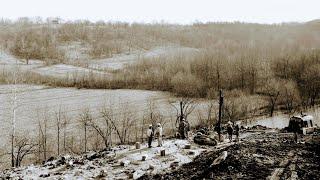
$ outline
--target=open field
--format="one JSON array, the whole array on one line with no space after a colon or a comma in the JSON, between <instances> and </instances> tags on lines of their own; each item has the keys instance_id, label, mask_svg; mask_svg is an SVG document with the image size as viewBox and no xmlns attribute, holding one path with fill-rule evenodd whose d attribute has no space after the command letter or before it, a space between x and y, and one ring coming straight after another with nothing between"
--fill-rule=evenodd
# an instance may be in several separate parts
<instances>
[{"instance_id":1,"label":"open field","mask_svg":"<svg viewBox=\"0 0 320 180\"><path fill-rule=\"evenodd\" d=\"M157 109L164 117L168 121L164 128L171 131L172 121L175 122L176 118L176 113L174 109L168 102L179 100L168 93L156 91L132 90L99 90L64 88L54 88L43 86L17 85L17 99L16 122L17 133L23 134L27 134L31 135L30 132L36 132L39 119L42 122L44 118L48 118L48 125L49 129L53 134L55 131L55 115L60 109L68 117L71 128L71 134L76 135L80 129L78 121L82 112L89 108L95 120L101 121L99 114L103 107L112 108L114 115L121 121L122 115L127 111L131 114L130 118L140 124L143 118L146 114L151 103L155 103ZM1 144L5 147L7 139L11 132L12 108L12 101L14 85L0 85L0 100L3 102L0 108L1 122L1 135ZM199 100L197 104L195 113L189 116L194 122L198 115L196 112L204 112L206 107L206 102Z\"/></svg>"},{"instance_id":2,"label":"open field","mask_svg":"<svg viewBox=\"0 0 320 180\"><path fill-rule=\"evenodd\" d=\"M68 78L72 79L83 76L87 76L87 75L91 74L94 76L100 76L112 78L112 74L105 72L98 71L85 68L62 64L56 64L58 65L54 65L45 67L36 68L38 69L33 69L33 72L39 73L41 75L47 76L51 76L57 78Z\"/></svg>"}]
</instances>

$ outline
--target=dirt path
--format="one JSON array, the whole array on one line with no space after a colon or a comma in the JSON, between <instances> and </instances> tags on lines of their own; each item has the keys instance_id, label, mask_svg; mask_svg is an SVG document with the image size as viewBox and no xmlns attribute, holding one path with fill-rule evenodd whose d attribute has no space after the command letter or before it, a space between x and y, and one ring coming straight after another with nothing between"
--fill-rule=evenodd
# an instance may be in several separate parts
<instances>
[{"instance_id":1,"label":"dirt path","mask_svg":"<svg viewBox=\"0 0 320 180\"><path fill-rule=\"evenodd\" d=\"M294 153L297 153L293 150L291 150L288 154L280 163L278 168L274 168L276 169L271 173L273 174L266 179L275 180L279 180L283 174L284 171L286 167L288 167L291 162L294 155Z\"/></svg>"}]
</instances>

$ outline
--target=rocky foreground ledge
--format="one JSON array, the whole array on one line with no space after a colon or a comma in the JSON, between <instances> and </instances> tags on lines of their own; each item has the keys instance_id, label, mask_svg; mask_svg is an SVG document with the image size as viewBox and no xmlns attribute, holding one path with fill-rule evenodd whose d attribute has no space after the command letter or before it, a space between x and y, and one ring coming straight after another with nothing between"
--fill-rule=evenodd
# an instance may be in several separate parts
<instances>
[{"instance_id":1,"label":"rocky foreground ledge","mask_svg":"<svg viewBox=\"0 0 320 180\"><path fill-rule=\"evenodd\" d=\"M240 142L230 142L227 140L215 146L203 146L195 144L191 140L181 140L173 139L165 140L163 147L156 147L149 149L144 143L139 150L132 146L121 146L98 152L93 152L85 154L81 156L73 156L67 155L51 159L43 165L31 165L6 171L0 172L0 179L86 179L160 179L320 179L320 148L318 135L311 135L300 139L301 143L295 143L293 133L282 133L277 130L269 129L258 127L259 128L249 129L242 133ZM165 150L165 156L161 156L161 150Z\"/></svg>"},{"instance_id":2,"label":"rocky foreground ledge","mask_svg":"<svg viewBox=\"0 0 320 180\"><path fill-rule=\"evenodd\" d=\"M167 172L193 160L197 156L208 148L197 145L187 140L169 139L170 140L165 140L162 147L158 147L156 142L153 143L153 148L147 148L145 143L138 149L134 146L121 146L115 147L109 150L105 150L98 152L92 152L79 156L66 155L55 158L51 158L43 165L31 165L19 168L11 169L0 172L0 179L39 179L43 178L50 179L136 179L146 174L159 174ZM161 157L161 151L165 150L165 155Z\"/></svg>"}]
</instances>

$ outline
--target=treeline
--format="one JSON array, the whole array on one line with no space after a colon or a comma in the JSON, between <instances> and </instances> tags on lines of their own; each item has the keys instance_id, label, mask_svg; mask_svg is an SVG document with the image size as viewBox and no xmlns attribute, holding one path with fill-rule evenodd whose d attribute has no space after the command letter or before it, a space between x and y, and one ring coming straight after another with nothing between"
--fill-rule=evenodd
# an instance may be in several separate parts
<instances>
[{"instance_id":1,"label":"treeline","mask_svg":"<svg viewBox=\"0 0 320 180\"><path fill-rule=\"evenodd\" d=\"M235 23L209 23L205 24L197 23L190 25L164 24L146 24L114 22L105 22L101 21L93 23L85 20L72 21L60 23L58 18L56 23L49 20L21 18L16 21L4 20L0 21L0 44L5 49L9 49L15 55L19 57L26 58L60 60L66 58L65 53L65 46L70 46L75 42L80 42L85 49L87 54L94 58L110 57L115 54L132 51L138 49L149 49L158 46L173 44L202 49L213 49L217 51L224 51L226 48L230 56L234 55L238 56L237 52L249 48L262 50L262 53L267 53L273 55L283 52L289 49L302 48L310 49L319 46L320 42L318 33L320 29L319 24L315 23L282 24L268 25L256 24L233 22Z\"/></svg>"},{"instance_id":2,"label":"treeline","mask_svg":"<svg viewBox=\"0 0 320 180\"><path fill-rule=\"evenodd\" d=\"M270 59L260 56L258 51L238 57L231 57L220 52L213 52L208 50L192 58L184 57L176 57L172 59L165 59L143 60L139 64L129 67L126 71L120 72L122 79L118 82L126 82L127 86L141 86L146 89L158 89L173 92L180 96L197 97L216 99L218 90L222 89L226 91L237 91L239 95L243 94L249 97L256 94L264 98L266 102L266 107L272 116L275 109L285 109L289 114L300 109L315 106L319 100L320 96L320 50L305 50L286 55L275 56Z\"/></svg>"}]
</instances>

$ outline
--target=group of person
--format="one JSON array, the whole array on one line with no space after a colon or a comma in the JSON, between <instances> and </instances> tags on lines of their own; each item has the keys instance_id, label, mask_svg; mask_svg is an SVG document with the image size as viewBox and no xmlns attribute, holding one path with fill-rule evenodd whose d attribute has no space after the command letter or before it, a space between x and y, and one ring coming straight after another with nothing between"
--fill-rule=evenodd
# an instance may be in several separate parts
<instances>
[{"instance_id":1,"label":"group of person","mask_svg":"<svg viewBox=\"0 0 320 180\"><path fill-rule=\"evenodd\" d=\"M233 136L233 134L236 135L236 142L239 142L239 134L240 128L238 124L235 125L235 126L230 122L229 121L227 128L228 137L230 141L231 142L232 142Z\"/></svg>"},{"instance_id":2,"label":"group of person","mask_svg":"<svg viewBox=\"0 0 320 180\"><path fill-rule=\"evenodd\" d=\"M152 148L152 144L153 138L156 138L158 143L158 147L161 147L162 145L163 129L161 124L159 123L158 122L156 126L155 129L153 125L149 125L149 127L147 131L148 145L149 148ZM236 137L236 142L239 142L239 136L240 128L238 124L234 125L233 125L230 121L227 126L227 131L230 142L232 142L234 134ZM182 134L180 135L184 136L186 136L188 135L184 133L188 131L187 128L188 127L186 124L182 124L184 125L179 128L183 127L183 131L181 128ZM184 123L184 122L185 121L181 122Z\"/></svg>"},{"instance_id":3,"label":"group of person","mask_svg":"<svg viewBox=\"0 0 320 180\"><path fill-rule=\"evenodd\" d=\"M159 122L156 126L155 130L152 125L149 125L149 127L147 131L148 143L148 147L151 148L152 146L153 137L156 137L158 141L158 147L161 147L162 145L162 141L163 131L162 127L160 123Z\"/></svg>"}]
</instances>

